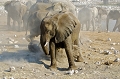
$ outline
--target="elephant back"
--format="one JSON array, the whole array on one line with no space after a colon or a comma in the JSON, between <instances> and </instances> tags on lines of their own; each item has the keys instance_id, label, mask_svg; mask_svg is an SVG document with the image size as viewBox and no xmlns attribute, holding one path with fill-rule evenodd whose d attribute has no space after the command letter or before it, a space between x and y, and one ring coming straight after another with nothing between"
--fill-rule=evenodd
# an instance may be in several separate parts
<instances>
[{"instance_id":1,"label":"elephant back","mask_svg":"<svg viewBox=\"0 0 120 79\"><path fill-rule=\"evenodd\" d=\"M114 20L118 19L120 16L120 14L118 10L112 10L108 13L108 17L109 16Z\"/></svg>"},{"instance_id":2,"label":"elephant back","mask_svg":"<svg viewBox=\"0 0 120 79\"><path fill-rule=\"evenodd\" d=\"M31 14L32 14L37 11L40 10L41 12L49 10L49 6L50 7L53 5L49 3L36 3L32 5L29 11L30 13Z\"/></svg>"}]
</instances>

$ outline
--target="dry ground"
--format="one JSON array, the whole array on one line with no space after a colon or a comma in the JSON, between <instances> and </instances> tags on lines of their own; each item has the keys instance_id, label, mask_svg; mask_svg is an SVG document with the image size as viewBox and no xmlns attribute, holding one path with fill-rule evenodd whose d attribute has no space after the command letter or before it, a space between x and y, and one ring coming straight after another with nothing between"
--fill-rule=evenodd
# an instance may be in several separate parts
<instances>
[{"instance_id":1,"label":"dry ground","mask_svg":"<svg viewBox=\"0 0 120 79\"><path fill-rule=\"evenodd\" d=\"M64 62L60 63L61 62L56 63L58 64L58 70L54 71L49 70L48 66L50 65L50 58L46 56L45 56L43 52L33 53L29 51L27 47L28 43L25 39L25 33L24 31L20 32L12 31L8 31L6 26L6 16L0 16L0 78L3 79L120 79L120 62L119 57L120 59L120 52L119 54L120 48L120 33L118 32L107 32L109 33L103 32L99 33L95 32L90 32L82 31L81 34L81 43L82 41L83 45L81 45L81 51L83 55L84 59L84 62L75 62L79 69L78 68L78 73L71 75L67 75L66 72L66 68L68 67L68 63ZM113 61L117 58L118 58L118 61L116 62ZM10 72L10 67L13 70L11 71ZM105 51L109 51L110 52L105 52ZM36 38L39 39L39 38L40 37Z\"/></svg>"}]
</instances>

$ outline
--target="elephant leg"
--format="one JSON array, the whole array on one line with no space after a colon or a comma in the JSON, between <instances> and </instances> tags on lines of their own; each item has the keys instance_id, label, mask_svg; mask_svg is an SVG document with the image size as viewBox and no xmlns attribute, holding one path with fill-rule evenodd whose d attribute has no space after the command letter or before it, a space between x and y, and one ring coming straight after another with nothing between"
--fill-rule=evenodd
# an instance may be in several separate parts
<instances>
[{"instance_id":1,"label":"elephant leg","mask_svg":"<svg viewBox=\"0 0 120 79\"><path fill-rule=\"evenodd\" d=\"M90 21L87 21L86 24L86 30L88 31L90 27Z\"/></svg>"},{"instance_id":2,"label":"elephant leg","mask_svg":"<svg viewBox=\"0 0 120 79\"><path fill-rule=\"evenodd\" d=\"M23 20L23 30L26 30L27 28L27 22Z\"/></svg>"},{"instance_id":3,"label":"elephant leg","mask_svg":"<svg viewBox=\"0 0 120 79\"><path fill-rule=\"evenodd\" d=\"M8 29L11 29L10 22L10 18L11 17L7 16L7 25Z\"/></svg>"},{"instance_id":4,"label":"elephant leg","mask_svg":"<svg viewBox=\"0 0 120 79\"><path fill-rule=\"evenodd\" d=\"M92 21L93 31L95 31L95 17Z\"/></svg>"},{"instance_id":5,"label":"elephant leg","mask_svg":"<svg viewBox=\"0 0 120 79\"><path fill-rule=\"evenodd\" d=\"M12 29L15 30L16 30L15 24L16 26L16 21L13 20L13 22Z\"/></svg>"},{"instance_id":6,"label":"elephant leg","mask_svg":"<svg viewBox=\"0 0 120 79\"><path fill-rule=\"evenodd\" d=\"M118 26L118 30L120 33L120 23Z\"/></svg>"},{"instance_id":7,"label":"elephant leg","mask_svg":"<svg viewBox=\"0 0 120 79\"><path fill-rule=\"evenodd\" d=\"M56 58L55 51L56 53L55 44L56 43L50 42L50 49L51 61L50 69L56 69L57 64L56 63Z\"/></svg>"},{"instance_id":8,"label":"elephant leg","mask_svg":"<svg viewBox=\"0 0 120 79\"><path fill-rule=\"evenodd\" d=\"M78 53L77 60L75 61L80 62L84 61L84 60L82 56L82 53L80 51L80 42L78 38L74 43L74 45L77 45L77 55Z\"/></svg>"},{"instance_id":9,"label":"elephant leg","mask_svg":"<svg viewBox=\"0 0 120 79\"><path fill-rule=\"evenodd\" d=\"M120 23L119 24L120 20L119 18L116 22L116 23L113 29L113 32L115 32L118 27Z\"/></svg>"},{"instance_id":10,"label":"elephant leg","mask_svg":"<svg viewBox=\"0 0 120 79\"><path fill-rule=\"evenodd\" d=\"M69 65L69 69L77 69L77 67L75 65L73 56L72 43L71 37L70 36L64 41L65 45L65 50L68 60Z\"/></svg>"},{"instance_id":11,"label":"elephant leg","mask_svg":"<svg viewBox=\"0 0 120 79\"><path fill-rule=\"evenodd\" d=\"M18 26L17 31L21 31L22 21L23 20L19 20L18 22Z\"/></svg>"}]
</instances>

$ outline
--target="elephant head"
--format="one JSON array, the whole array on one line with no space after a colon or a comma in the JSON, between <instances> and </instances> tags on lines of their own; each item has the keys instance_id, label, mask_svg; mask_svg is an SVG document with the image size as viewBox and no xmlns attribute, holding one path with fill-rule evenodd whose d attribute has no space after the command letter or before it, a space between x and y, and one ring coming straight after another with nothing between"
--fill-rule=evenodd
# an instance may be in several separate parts
<instances>
[{"instance_id":1,"label":"elephant head","mask_svg":"<svg viewBox=\"0 0 120 79\"><path fill-rule=\"evenodd\" d=\"M8 1L4 4L5 10L9 11L7 10L9 10L9 6L11 3L11 1Z\"/></svg>"},{"instance_id":2,"label":"elephant head","mask_svg":"<svg viewBox=\"0 0 120 79\"><path fill-rule=\"evenodd\" d=\"M116 23L113 29L114 32L117 28L118 19L120 18L120 12L117 10L112 10L108 13L107 18L106 24L107 28L107 32L108 31L108 27L109 19L111 19L116 20Z\"/></svg>"},{"instance_id":3,"label":"elephant head","mask_svg":"<svg viewBox=\"0 0 120 79\"><path fill-rule=\"evenodd\" d=\"M54 43L59 43L65 41L63 40L67 39L68 35L69 37L73 31L77 26L76 26L77 24L75 15L74 17L73 14L69 12L60 12L58 13L57 13L51 16L46 16L41 23L40 29L42 29L41 32L41 44L43 49L46 55L47 54L48 56L49 52L49 44L52 40Z\"/></svg>"}]
</instances>

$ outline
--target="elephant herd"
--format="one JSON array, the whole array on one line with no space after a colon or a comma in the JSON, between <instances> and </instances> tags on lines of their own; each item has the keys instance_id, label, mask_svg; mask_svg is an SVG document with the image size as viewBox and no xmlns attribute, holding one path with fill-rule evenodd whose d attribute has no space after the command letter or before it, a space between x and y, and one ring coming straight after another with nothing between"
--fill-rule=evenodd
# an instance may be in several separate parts
<instances>
[{"instance_id":1,"label":"elephant herd","mask_svg":"<svg viewBox=\"0 0 120 79\"><path fill-rule=\"evenodd\" d=\"M73 46L74 45L80 46L80 31L82 26L82 29L85 23L86 25L86 30L89 30L91 23L93 27L93 30L95 30L95 22L97 17L101 18L102 15L107 14L107 13L104 9L100 8L92 7L93 8L84 7L77 11L76 7L68 0L62 1L56 0L48 1L50 0L45 0L45 2L44 2L41 0L37 0L36 4L29 1L25 4L24 4L19 1L9 1L4 4L5 9L8 13L7 20L7 25L9 26L9 29L13 29L18 30L16 31L26 30L26 40L31 43L34 41L34 38L39 36L40 34L40 44L45 54L51 56L51 63L50 68L57 68L56 57L57 50L61 49L59 48L64 48L67 56L69 65L69 69L77 69L77 68L74 62L73 51L74 51ZM107 24L108 24L109 19L113 19L117 20L114 30L114 32L119 25L119 18L120 14L119 11L110 11L108 14L107 19ZM83 58L80 51L78 50L79 55L77 57L77 61L83 61ZM11 18L13 21L13 27L10 27L11 26L10 22ZM16 25L15 23L17 20L18 28L16 29ZM29 35L27 35L27 30L31 31ZM120 32L120 28L118 28L119 30ZM23 29L22 27L23 25Z\"/></svg>"}]
</instances>

